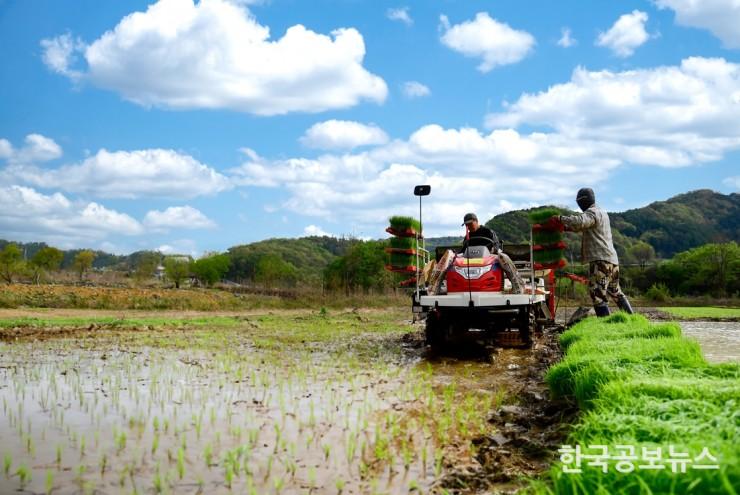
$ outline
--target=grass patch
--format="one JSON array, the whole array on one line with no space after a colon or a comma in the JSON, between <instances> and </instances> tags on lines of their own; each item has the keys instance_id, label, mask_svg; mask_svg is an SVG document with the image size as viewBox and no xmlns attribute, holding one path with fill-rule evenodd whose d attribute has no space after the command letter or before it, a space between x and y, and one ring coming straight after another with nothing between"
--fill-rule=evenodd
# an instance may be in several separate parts
<instances>
[{"instance_id":1,"label":"grass patch","mask_svg":"<svg viewBox=\"0 0 740 495\"><path fill-rule=\"evenodd\" d=\"M37 328L60 327L87 327L91 325L113 328L171 327L231 327L239 324L239 319L235 317L223 316L215 316L184 318L151 317L141 318L95 317L88 316L72 317L54 317L45 318L29 317L0 319L0 328L29 327Z\"/></svg>"},{"instance_id":2,"label":"grass patch","mask_svg":"<svg viewBox=\"0 0 740 495\"><path fill-rule=\"evenodd\" d=\"M740 308L716 307L660 307L659 310L685 320L695 319L714 318L740 319Z\"/></svg>"},{"instance_id":3,"label":"grass patch","mask_svg":"<svg viewBox=\"0 0 740 495\"><path fill-rule=\"evenodd\" d=\"M740 454L737 448L740 426L740 364L709 365L703 358L697 343L681 336L679 327L673 323L652 325L643 316L618 313L606 319L588 318L563 334L560 341L566 353L562 361L550 368L546 378L553 394L574 396L584 412L567 440L570 446L580 445L582 449L595 445L606 445L612 455L619 451L619 446L633 446L639 457L644 449L662 448L664 464L672 445L675 452L688 453L691 461L685 473L672 471L669 463L664 470L636 470L630 473L619 473L611 460L606 474L598 467L583 465L581 473L565 473L561 462L552 467L549 482L533 485L530 492L568 494L621 493L635 494L662 493L732 494L740 482ZM716 458L719 469L693 469L692 464L709 461L694 461L705 447Z\"/></svg>"}]
</instances>

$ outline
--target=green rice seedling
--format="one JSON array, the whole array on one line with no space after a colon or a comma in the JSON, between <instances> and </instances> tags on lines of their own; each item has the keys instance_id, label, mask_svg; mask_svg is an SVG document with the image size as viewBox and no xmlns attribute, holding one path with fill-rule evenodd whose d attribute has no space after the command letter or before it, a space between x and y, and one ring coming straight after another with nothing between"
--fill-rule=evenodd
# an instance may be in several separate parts
<instances>
[{"instance_id":1,"label":"green rice seedling","mask_svg":"<svg viewBox=\"0 0 740 495\"><path fill-rule=\"evenodd\" d=\"M274 457L271 453L268 457L265 471L265 475L264 479L266 480L270 477L272 469Z\"/></svg>"},{"instance_id":2,"label":"green rice seedling","mask_svg":"<svg viewBox=\"0 0 740 495\"><path fill-rule=\"evenodd\" d=\"M12 466L12 457L10 453L6 453L4 454L3 463L3 467L6 478L8 477Z\"/></svg>"},{"instance_id":3,"label":"green rice seedling","mask_svg":"<svg viewBox=\"0 0 740 495\"><path fill-rule=\"evenodd\" d=\"M335 486L337 489L337 494L340 495L343 493L344 488L346 484L345 480L344 480L340 478L335 481Z\"/></svg>"},{"instance_id":4,"label":"green rice seedling","mask_svg":"<svg viewBox=\"0 0 740 495\"><path fill-rule=\"evenodd\" d=\"M46 470L45 487L45 492L47 495L51 494L52 491L54 486L54 475L52 471L48 469Z\"/></svg>"},{"instance_id":5,"label":"green rice seedling","mask_svg":"<svg viewBox=\"0 0 740 495\"><path fill-rule=\"evenodd\" d=\"M531 211L528 215L530 222L534 224L541 224L547 221L551 216L559 215L563 213L561 209L549 207L544 207L546 208L541 208Z\"/></svg>"},{"instance_id":6,"label":"green rice seedling","mask_svg":"<svg viewBox=\"0 0 740 495\"><path fill-rule=\"evenodd\" d=\"M389 223L391 227L397 230L404 230L411 229L417 232L419 232L421 228L419 221L412 217L406 216L400 216L396 215L389 218Z\"/></svg>"},{"instance_id":7,"label":"green rice seedling","mask_svg":"<svg viewBox=\"0 0 740 495\"><path fill-rule=\"evenodd\" d=\"M285 484L285 482L283 478L276 478L273 482L275 493L279 495L281 492Z\"/></svg>"},{"instance_id":8,"label":"green rice seedling","mask_svg":"<svg viewBox=\"0 0 740 495\"><path fill-rule=\"evenodd\" d=\"M121 431L116 434L115 439L115 443L117 450L119 454L124 450L125 450L127 441L127 436L125 431Z\"/></svg>"},{"instance_id":9,"label":"green rice seedling","mask_svg":"<svg viewBox=\"0 0 740 495\"><path fill-rule=\"evenodd\" d=\"M177 458L177 470L179 479L183 480L185 473L185 464L184 451L181 447L178 451Z\"/></svg>"},{"instance_id":10,"label":"green rice seedling","mask_svg":"<svg viewBox=\"0 0 740 495\"><path fill-rule=\"evenodd\" d=\"M397 249L415 249L416 245L416 239L412 237L391 237L389 240L390 247Z\"/></svg>"},{"instance_id":11,"label":"green rice seedling","mask_svg":"<svg viewBox=\"0 0 740 495\"><path fill-rule=\"evenodd\" d=\"M153 489L156 494L164 493L164 483L160 473L159 464L157 463L156 465L152 482L153 486Z\"/></svg>"},{"instance_id":12,"label":"green rice seedling","mask_svg":"<svg viewBox=\"0 0 740 495\"><path fill-rule=\"evenodd\" d=\"M213 464L213 452L211 444L210 443L205 445L203 455L205 462L206 465L209 469Z\"/></svg>"},{"instance_id":13,"label":"green rice seedling","mask_svg":"<svg viewBox=\"0 0 740 495\"><path fill-rule=\"evenodd\" d=\"M100 465L100 470L101 478L104 477L106 470L108 462L108 458L106 453L102 453L101 457L99 465Z\"/></svg>"},{"instance_id":14,"label":"green rice seedling","mask_svg":"<svg viewBox=\"0 0 740 495\"><path fill-rule=\"evenodd\" d=\"M29 468L25 464L21 464L17 470L15 474L19 477L21 489L25 489L24 488L31 480L31 472Z\"/></svg>"},{"instance_id":15,"label":"green rice seedling","mask_svg":"<svg viewBox=\"0 0 740 495\"><path fill-rule=\"evenodd\" d=\"M602 320L587 319L562 335L566 352L563 360L549 370L548 382L554 392L575 394L585 411L571 433L568 443L579 445L605 445L611 450L620 445L632 445L638 451L643 447L671 445L679 451L696 454L706 447L720 461L717 469L690 470L685 473L664 470L642 471L629 477L614 471L603 473L597 469L584 469L582 473L564 475L561 465L555 465L549 474L552 487L538 488L541 493L696 493L709 494L732 493L740 477L740 456L736 447L737 425L737 404L740 400L740 364L713 366L705 362L696 343L676 335L676 326L651 325L644 318L634 315L615 316Z\"/></svg>"},{"instance_id":16,"label":"green rice seedling","mask_svg":"<svg viewBox=\"0 0 740 495\"><path fill-rule=\"evenodd\" d=\"M234 476L234 472L231 464L227 463L225 466L224 479L226 486L231 490L232 486Z\"/></svg>"},{"instance_id":17,"label":"green rice seedling","mask_svg":"<svg viewBox=\"0 0 740 495\"><path fill-rule=\"evenodd\" d=\"M325 461L328 461L329 458L331 453L331 445L329 444L323 444L322 447Z\"/></svg>"},{"instance_id":18,"label":"green rice seedling","mask_svg":"<svg viewBox=\"0 0 740 495\"><path fill-rule=\"evenodd\" d=\"M155 455L158 449L159 445L159 434L155 433L153 436L152 440L151 453L153 455Z\"/></svg>"}]
</instances>

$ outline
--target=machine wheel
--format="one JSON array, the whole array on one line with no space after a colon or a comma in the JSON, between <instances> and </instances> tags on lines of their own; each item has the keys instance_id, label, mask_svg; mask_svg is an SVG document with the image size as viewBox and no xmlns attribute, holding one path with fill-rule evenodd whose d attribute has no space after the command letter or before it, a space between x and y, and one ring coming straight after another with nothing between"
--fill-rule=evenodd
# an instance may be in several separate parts
<instances>
[{"instance_id":1,"label":"machine wheel","mask_svg":"<svg viewBox=\"0 0 740 495\"><path fill-rule=\"evenodd\" d=\"M531 310L527 308L522 308L519 310L518 321L518 328L520 336L520 339L525 347L528 348L532 346L532 336L535 330L536 323L535 320L535 316Z\"/></svg>"},{"instance_id":2,"label":"machine wheel","mask_svg":"<svg viewBox=\"0 0 740 495\"><path fill-rule=\"evenodd\" d=\"M426 319L425 334L426 344L437 350L441 348L445 343L446 327L448 324L446 320L439 313L431 312Z\"/></svg>"}]
</instances>

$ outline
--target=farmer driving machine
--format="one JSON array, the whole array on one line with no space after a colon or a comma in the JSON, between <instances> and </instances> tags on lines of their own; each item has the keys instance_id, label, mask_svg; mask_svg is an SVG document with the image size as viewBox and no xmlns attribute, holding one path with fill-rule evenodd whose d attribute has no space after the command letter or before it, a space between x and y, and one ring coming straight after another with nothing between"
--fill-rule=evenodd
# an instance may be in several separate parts
<instances>
[{"instance_id":1,"label":"farmer driving machine","mask_svg":"<svg viewBox=\"0 0 740 495\"><path fill-rule=\"evenodd\" d=\"M387 231L398 238L405 238L414 242L405 249L390 247L391 263L387 269L411 275L401 286L413 287L412 308L414 318L426 321L426 342L434 348L441 348L448 344L473 341L530 347L534 334L542 330L543 326L554 321L555 311L555 269L564 267L562 233L536 222L540 219L529 216L533 223L528 244L510 244L500 250L495 240L483 237L470 237L464 249L459 246L438 246L433 255L425 249L421 220L421 197L430 194L430 186L417 186L414 192L419 198L419 222L412 221L407 217L393 217ZM502 258L508 255L524 283L520 291L514 291L504 269ZM399 259L402 255L407 257L405 262ZM392 245L400 245L400 241L393 241Z\"/></svg>"}]
</instances>

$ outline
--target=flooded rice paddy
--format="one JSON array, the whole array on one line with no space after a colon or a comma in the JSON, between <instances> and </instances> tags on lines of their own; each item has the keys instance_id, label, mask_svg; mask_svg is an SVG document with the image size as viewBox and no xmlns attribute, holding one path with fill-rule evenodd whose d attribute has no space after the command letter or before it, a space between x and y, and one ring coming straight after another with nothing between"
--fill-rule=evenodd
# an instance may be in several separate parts
<instances>
[{"instance_id":1,"label":"flooded rice paddy","mask_svg":"<svg viewBox=\"0 0 740 495\"><path fill-rule=\"evenodd\" d=\"M708 321L682 321L680 324L684 335L688 337L696 339L700 344L707 361L714 363L740 361L740 322L736 321L732 322Z\"/></svg>"},{"instance_id":2,"label":"flooded rice paddy","mask_svg":"<svg viewBox=\"0 0 740 495\"><path fill-rule=\"evenodd\" d=\"M471 461L477 452L473 439L492 433L489 412L507 400L506 372L493 373L490 360L427 359L419 343L404 337L410 330L402 312L249 316L190 328L185 325L138 328L96 326L68 329L51 339L38 332L0 343L0 442L5 470L0 478L0 493L302 493L398 493L442 491L439 485L451 467ZM526 351L510 351L513 364Z\"/></svg>"}]
</instances>

